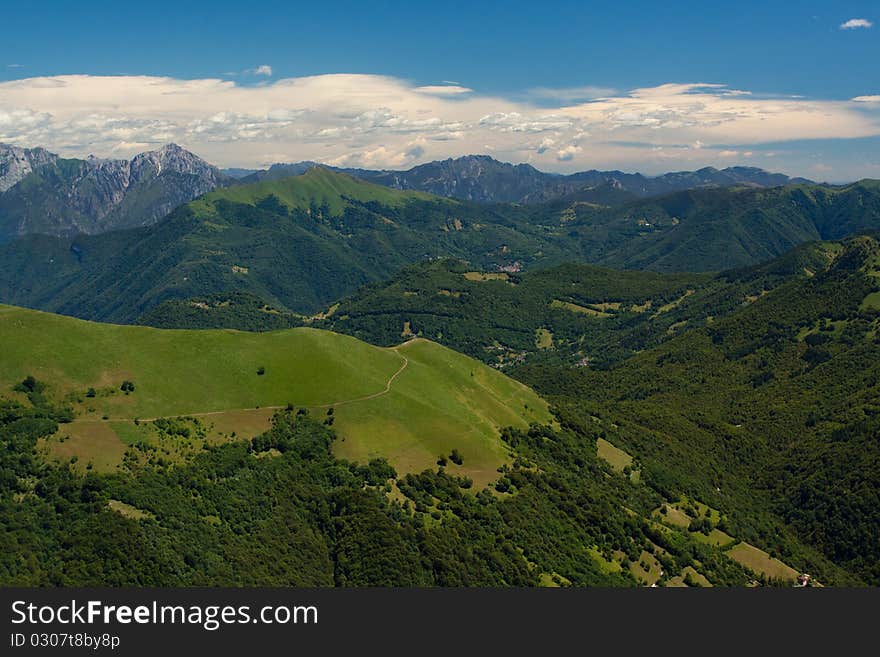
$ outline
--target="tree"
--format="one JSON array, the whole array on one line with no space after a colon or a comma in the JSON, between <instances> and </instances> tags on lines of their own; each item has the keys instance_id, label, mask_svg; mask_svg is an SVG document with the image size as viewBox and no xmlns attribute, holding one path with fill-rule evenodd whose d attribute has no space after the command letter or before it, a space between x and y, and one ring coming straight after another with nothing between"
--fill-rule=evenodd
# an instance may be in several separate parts
<instances>
[{"instance_id":1,"label":"tree","mask_svg":"<svg viewBox=\"0 0 880 657\"><path fill-rule=\"evenodd\" d=\"M129 394L135 390L135 387L132 381L124 380L119 389L127 394Z\"/></svg>"},{"instance_id":2,"label":"tree","mask_svg":"<svg viewBox=\"0 0 880 657\"><path fill-rule=\"evenodd\" d=\"M463 464L463 457L457 449L453 449L449 455L449 459L454 463L460 466Z\"/></svg>"},{"instance_id":3,"label":"tree","mask_svg":"<svg viewBox=\"0 0 880 657\"><path fill-rule=\"evenodd\" d=\"M257 370L257 372L256 372L258 376L263 376L265 373L265 368L264 366L260 366Z\"/></svg>"}]
</instances>

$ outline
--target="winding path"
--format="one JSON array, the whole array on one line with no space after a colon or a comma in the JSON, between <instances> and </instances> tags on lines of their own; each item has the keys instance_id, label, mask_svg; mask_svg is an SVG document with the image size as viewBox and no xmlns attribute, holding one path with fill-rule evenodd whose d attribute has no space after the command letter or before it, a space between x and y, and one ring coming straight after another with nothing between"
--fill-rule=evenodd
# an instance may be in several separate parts
<instances>
[{"instance_id":1,"label":"winding path","mask_svg":"<svg viewBox=\"0 0 880 657\"><path fill-rule=\"evenodd\" d=\"M353 403L371 400L388 394L394 381L407 367L409 363L408 358L398 351L398 346L390 349L403 359L402 365L387 381L382 391L359 397L323 404L310 405L309 408L327 408L341 406ZM150 418L136 418L142 422L151 422L164 417L204 417L224 414L231 412L251 411L264 409L271 410L287 409L286 405L253 407L234 409L226 409L217 411L189 413L180 413ZM135 418L120 418L112 417L107 420L89 419L74 419L73 423L97 423L109 421L134 421Z\"/></svg>"}]
</instances>

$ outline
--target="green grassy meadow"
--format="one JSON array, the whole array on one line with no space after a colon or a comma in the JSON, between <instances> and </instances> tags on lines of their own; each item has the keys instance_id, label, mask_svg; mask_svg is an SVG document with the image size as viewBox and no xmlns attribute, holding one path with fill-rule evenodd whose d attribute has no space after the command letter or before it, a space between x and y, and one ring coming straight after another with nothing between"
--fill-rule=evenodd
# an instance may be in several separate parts
<instances>
[{"instance_id":1,"label":"green grassy meadow","mask_svg":"<svg viewBox=\"0 0 880 657\"><path fill-rule=\"evenodd\" d=\"M217 189L192 202L190 206L198 216L208 217L215 214L214 202L222 200L252 205L271 195L290 208L307 210L314 206L327 206L333 215L341 215L345 207L347 198L360 202L376 202L389 207L396 207L413 200L429 200L436 198L429 194L411 191L401 191L369 183L343 174L335 173L321 167L315 167L302 175L275 181L269 181L248 185L240 185Z\"/></svg>"},{"instance_id":2,"label":"green grassy meadow","mask_svg":"<svg viewBox=\"0 0 880 657\"><path fill-rule=\"evenodd\" d=\"M6 347L0 357L0 388L7 390L30 374L49 385L49 394L72 405L78 418L58 431L69 439L52 444L52 454L63 458L78 457L105 471L120 461L126 447L143 436L133 421L192 414L211 428L215 437L222 434L255 435L268 425L271 407L292 404L322 415L332 406L338 438L334 448L341 457L361 461L384 456L402 473L434 467L438 457L456 449L465 457L461 466L449 463L450 471L472 477L479 486L497 478L496 468L506 460L506 450L498 437L500 428L550 420L546 403L525 386L468 357L426 340L413 340L394 348L375 347L348 336L306 327L258 334L228 330L168 330L94 323L25 309L0 306L0 340ZM125 395L119 388L125 379L134 383L135 391Z\"/></svg>"}]
</instances>

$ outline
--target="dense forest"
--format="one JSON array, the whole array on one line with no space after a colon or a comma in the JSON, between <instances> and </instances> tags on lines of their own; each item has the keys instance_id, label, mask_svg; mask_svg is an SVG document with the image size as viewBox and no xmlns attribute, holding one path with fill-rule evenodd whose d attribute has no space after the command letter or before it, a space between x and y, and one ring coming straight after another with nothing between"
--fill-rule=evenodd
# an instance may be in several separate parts
<instances>
[{"instance_id":1,"label":"dense forest","mask_svg":"<svg viewBox=\"0 0 880 657\"><path fill-rule=\"evenodd\" d=\"M647 518L663 500L652 487L635 485L597 458L593 433L534 426L528 431L506 430L502 436L517 456L510 466L504 466L493 489L474 491L470 481L446 473L445 468L400 476L382 459L359 465L335 459L330 448L336 436L331 426L303 410L279 411L267 433L205 449L184 465L169 465L142 446L134 445L123 469L113 474L97 474L46 462L35 453L36 442L70 417L39 394L41 383L27 380L31 403L4 401L0 407L0 508L5 523L0 538L0 582L4 585L212 585L351 586L380 585L531 586L548 580L573 585L637 585L628 564L654 558L663 567L662 584L694 565L716 585L744 585L754 576L687 532L674 532ZM605 568L615 553L625 567Z\"/></svg>"},{"instance_id":2,"label":"dense forest","mask_svg":"<svg viewBox=\"0 0 880 657\"><path fill-rule=\"evenodd\" d=\"M610 440L632 451L664 491L686 490L719 509L740 511L730 515L738 533L787 554L792 533L865 581L880 582L878 494L880 455L876 420L880 401L880 300L877 292L880 273L880 248L874 238L851 239L829 267L811 277L795 279L726 317L687 331L606 370L562 368L537 363L525 365L514 375L531 384L556 404L562 418L573 425L588 426L592 416L609 417L618 425Z\"/></svg>"}]
</instances>

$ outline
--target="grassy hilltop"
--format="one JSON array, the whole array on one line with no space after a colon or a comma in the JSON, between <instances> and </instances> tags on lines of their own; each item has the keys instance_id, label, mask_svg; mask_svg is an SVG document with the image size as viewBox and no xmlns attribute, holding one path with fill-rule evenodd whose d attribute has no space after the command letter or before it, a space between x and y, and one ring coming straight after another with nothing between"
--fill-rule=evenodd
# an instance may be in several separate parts
<instances>
[{"instance_id":1,"label":"grassy hilltop","mask_svg":"<svg viewBox=\"0 0 880 657\"><path fill-rule=\"evenodd\" d=\"M335 447L340 456L363 461L382 456L402 471L419 471L433 466L439 456L457 448L466 459L458 470L483 483L495 478L507 455L498 438L499 428L549 420L546 404L530 389L465 356L425 340L414 340L394 348L378 348L350 337L306 327L258 334L224 330L200 331L170 330L99 324L2 305L0 309L0 339L7 347L0 358L0 385L7 390L29 374L50 384L52 394L73 406L78 418L61 430L72 438L51 447L58 455L97 459L107 469L123 456L126 444L142 437L143 431L133 421L175 416L193 416L208 427L209 438L220 439L236 432L256 433L267 428L273 407L307 407L324 416L332 406L334 427L342 437ZM124 380L134 382L135 390L128 395L119 390Z\"/></svg>"}]
</instances>

